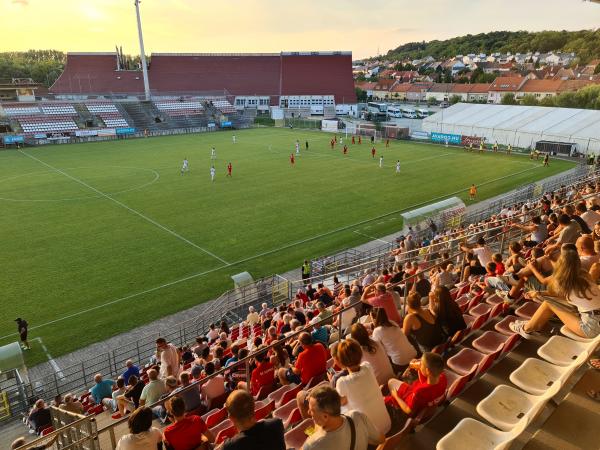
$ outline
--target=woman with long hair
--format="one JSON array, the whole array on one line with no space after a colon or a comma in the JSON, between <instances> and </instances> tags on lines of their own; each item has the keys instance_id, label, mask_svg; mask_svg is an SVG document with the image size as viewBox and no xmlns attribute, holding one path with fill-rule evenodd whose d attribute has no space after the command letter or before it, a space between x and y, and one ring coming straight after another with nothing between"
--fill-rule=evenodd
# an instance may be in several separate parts
<instances>
[{"instance_id":1,"label":"woman with long hair","mask_svg":"<svg viewBox=\"0 0 600 450\"><path fill-rule=\"evenodd\" d=\"M372 368L379 385L385 385L389 379L394 376L393 368L381 343L376 341L371 338L365 326L360 323L356 323L351 327L350 332L351 337L358 342L362 349L362 361L370 364Z\"/></svg>"},{"instance_id":2,"label":"woman with long hair","mask_svg":"<svg viewBox=\"0 0 600 450\"><path fill-rule=\"evenodd\" d=\"M411 292L407 298L407 303L408 313L404 320L403 327L404 334L411 339L417 344L421 352L431 351L434 347L444 342L444 337L441 329L434 316L429 310L421 307L421 297L417 292Z\"/></svg>"},{"instance_id":3,"label":"woman with long hair","mask_svg":"<svg viewBox=\"0 0 600 450\"><path fill-rule=\"evenodd\" d=\"M580 259L574 244L562 244L560 256L554 267L553 273L544 279L548 291L532 291L527 294L535 300L542 302L540 306L529 321L516 321L510 324L511 330L527 339L531 338L532 333L540 331L543 327L552 317L556 316L565 324L568 329L579 336L587 338L594 338L600 334L600 289L592 280L589 274L581 268ZM544 277L532 266L532 270L537 278Z\"/></svg>"},{"instance_id":4,"label":"woman with long hair","mask_svg":"<svg viewBox=\"0 0 600 450\"><path fill-rule=\"evenodd\" d=\"M435 316L436 322L440 327L446 339L451 338L457 332L466 328L466 324L459 306L452 298L449 289L445 286L437 286L429 295L429 311Z\"/></svg>"},{"instance_id":5,"label":"woman with long hair","mask_svg":"<svg viewBox=\"0 0 600 450\"><path fill-rule=\"evenodd\" d=\"M373 340L380 343L388 356L391 360L393 369L396 373L406 368L410 362L417 354L416 350L411 344L399 326L389 320L384 308L375 308L372 314L374 328L372 335Z\"/></svg>"}]
</instances>

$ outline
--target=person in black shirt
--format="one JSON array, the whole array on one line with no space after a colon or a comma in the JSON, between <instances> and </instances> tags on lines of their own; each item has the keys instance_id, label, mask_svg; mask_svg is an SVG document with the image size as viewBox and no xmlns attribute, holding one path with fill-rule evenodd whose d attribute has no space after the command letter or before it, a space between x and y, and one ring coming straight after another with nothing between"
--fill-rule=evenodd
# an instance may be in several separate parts
<instances>
[{"instance_id":1,"label":"person in black shirt","mask_svg":"<svg viewBox=\"0 0 600 450\"><path fill-rule=\"evenodd\" d=\"M225 442L223 450L285 450L286 446L284 438L284 428L281 419L267 419L256 422L254 410L255 406L253 397L247 391L238 389L232 392L227 399L226 406L230 418L239 433L229 440Z\"/></svg>"},{"instance_id":2,"label":"person in black shirt","mask_svg":"<svg viewBox=\"0 0 600 450\"><path fill-rule=\"evenodd\" d=\"M28 331L28 324L26 320L19 318L18 318L14 321L17 322L18 332L20 336L21 342L21 346L23 350L29 350L30 346L27 339Z\"/></svg>"},{"instance_id":3,"label":"person in black shirt","mask_svg":"<svg viewBox=\"0 0 600 450\"><path fill-rule=\"evenodd\" d=\"M43 399L38 399L35 404L28 417L28 421L29 425L36 433L40 433L44 429L52 425L52 421L50 409L46 405Z\"/></svg>"},{"instance_id":4,"label":"person in black shirt","mask_svg":"<svg viewBox=\"0 0 600 450\"><path fill-rule=\"evenodd\" d=\"M118 409L119 411L112 416L113 419L118 419L125 415L126 411L127 410L131 412L135 410L139 406L139 402L145 383L132 374L129 378L128 385L124 394L117 397Z\"/></svg>"}]
</instances>

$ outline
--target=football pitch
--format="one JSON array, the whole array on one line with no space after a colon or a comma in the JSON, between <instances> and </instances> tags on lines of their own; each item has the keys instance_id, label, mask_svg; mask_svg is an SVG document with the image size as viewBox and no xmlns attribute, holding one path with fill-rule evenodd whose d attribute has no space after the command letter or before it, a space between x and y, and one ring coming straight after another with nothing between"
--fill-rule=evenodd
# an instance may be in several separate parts
<instances>
[{"instance_id":1,"label":"football pitch","mask_svg":"<svg viewBox=\"0 0 600 450\"><path fill-rule=\"evenodd\" d=\"M2 313L0 323L0 346L17 340L15 318L22 317L30 323L30 339L40 338L54 357L216 297L232 286L231 275L248 270L255 279L301 266L303 259L328 254L401 230L401 212L457 194L466 201L469 184L479 184L479 200L484 199L571 168L571 162L552 160L549 167L519 155L465 153L462 149L407 142L391 142L390 147L376 143L377 157L371 158L369 142L349 146L349 153L343 156L341 144L333 151L329 145L332 134L286 129L256 129L248 130L45 147L0 152L0 208ZM25 356L29 365L47 360L38 340ZM210 181L211 147L216 147L216 180ZM302 150L293 167L289 161L297 138ZM180 174L183 158L189 159L189 173ZM233 163L232 177L227 177L226 163ZM401 161L401 174L395 171L396 160ZM379 168L379 156L384 155L384 167Z\"/></svg>"}]
</instances>

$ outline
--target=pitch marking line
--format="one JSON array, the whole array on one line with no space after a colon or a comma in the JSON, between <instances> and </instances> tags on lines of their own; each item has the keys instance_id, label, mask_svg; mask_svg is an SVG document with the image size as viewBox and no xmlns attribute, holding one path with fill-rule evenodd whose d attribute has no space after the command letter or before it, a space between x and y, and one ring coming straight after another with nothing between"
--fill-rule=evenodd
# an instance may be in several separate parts
<instances>
[{"instance_id":1,"label":"pitch marking line","mask_svg":"<svg viewBox=\"0 0 600 450\"><path fill-rule=\"evenodd\" d=\"M21 150L19 152L28 157L59 173L72 180L82 185L95 192L101 196L115 203L141 218L197 249L228 265L231 264L211 252L189 240L138 211L131 208L125 204L109 195L99 190L79 179Z\"/></svg>"},{"instance_id":2,"label":"pitch marking line","mask_svg":"<svg viewBox=\"0 0 600 450\"><path fill-rule=\"evenodd\" d=\"M38 341L40 344L42 348L48 359L48 361L59 378L65 378L63 373L62 371L54 359L53 359L43 341L41 337L37 337L37 338L32 339L32 341Z\"/></svg>"},{"instance_id":3,"label":"pitch marking line","mask_svg":"<svg viewBox=\"0 0 600 450\"><path fill-rule=\"evenodd\" d=\"M378 238L365 234L356 230L353 232L355 233L371 239L374 240L384 243L389 244L391 244L391 242Z\"/></svg>"},{"instance_id":4,"label":"pitch marking line","mask_svg":"<svg viewBox=\"0 0 600 450\"><path fill-rule=\"evenodd\" d=\"M50 325L75 317L133 298L150 293L200 277L217 271L225 268L233 266L275 253L312 241L334 234L367 224L374 221L433 202L453 196L462 192L466 192L468 188L442 195L401 209L389 212L385 214L342 227L317 235L274 249L230 263L208 270L199 273L193 274L177 280L136 293L132 294L83 310L29 328L30 330L37 329ZM533 170L542 166L536 166L521 171L510 174L479 184L479 186L488 184ZM15 336L18 333L12 333L4 336L0 336L0 340Z\"/></svg>"}]
</instances>

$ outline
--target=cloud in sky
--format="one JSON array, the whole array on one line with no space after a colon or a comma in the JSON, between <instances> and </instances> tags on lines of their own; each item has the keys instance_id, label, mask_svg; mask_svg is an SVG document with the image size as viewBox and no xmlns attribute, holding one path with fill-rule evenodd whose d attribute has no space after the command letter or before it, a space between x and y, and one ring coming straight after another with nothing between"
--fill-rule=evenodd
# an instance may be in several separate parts
<instances>
[{"instance_id":1,"label":"cloud in sky","mask_svg":"<svg viewBox=\"0 0 600 450\"><path fill-rule=\"evenodd\" d=\"M470 0L371 0L367 2L356 0L304 0L297 2L274 0L235 0L207 3L194 0L145 0L140 4L147 52L275 52L283 50L352 50L355 57L373 56L380 49L382 53L405 42L445 38L496 30L588 29L597 27L600 22L600 5L572 0L489 0L477 2ZM34 2L30 0L0 0L15 20L5 21L3 27L4 34L15 39L0 39L0 51L51 48L68 51L110 51L115 44L123 45L125 52L135 54L138 48L134 1L118 0L89 1L84 4L79 0L58 0Z\"/></svg>"}]
</instances>

